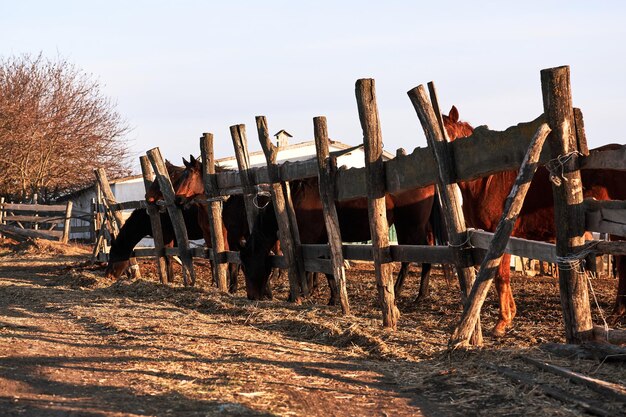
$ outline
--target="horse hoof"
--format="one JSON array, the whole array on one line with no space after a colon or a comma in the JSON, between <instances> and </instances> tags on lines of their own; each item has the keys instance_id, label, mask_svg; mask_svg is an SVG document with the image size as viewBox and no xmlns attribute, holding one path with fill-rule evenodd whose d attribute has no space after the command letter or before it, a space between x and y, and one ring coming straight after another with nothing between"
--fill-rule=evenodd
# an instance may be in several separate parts
<instances>
[{"instance_id":1,"label":"horse hoof","mask_svg":"<svg viewBox=\"0 0 626 417\"><path fill-rule=\"evenodd\" d=\"M492 332L492 335L497 338L503 337L506 333L506 328L509 326L504 322L498 322L494 328Z\"/></svg>"},{"instance_id":2,"label":"horse hoof","mask_svg":"<svg viewBox=\"0 0 626 417\"><path fill-rule=\"evenodd\" d=\"M423 295L419 295L415 298L414 303L415 305L419 305L423 302L429 300L430 297L429 294L425 294Z\"/></svg>"},{"instance_id":3,"label":"horse hoof","mask_svg":"<svg viewBox=\"0 0 626 417\"><path fill-rule=\"evenodd\" d=\"M331 298L328 303L328 306L333 306L338 305L338 302L333 298Z\"/></svg>"}]
</instances>

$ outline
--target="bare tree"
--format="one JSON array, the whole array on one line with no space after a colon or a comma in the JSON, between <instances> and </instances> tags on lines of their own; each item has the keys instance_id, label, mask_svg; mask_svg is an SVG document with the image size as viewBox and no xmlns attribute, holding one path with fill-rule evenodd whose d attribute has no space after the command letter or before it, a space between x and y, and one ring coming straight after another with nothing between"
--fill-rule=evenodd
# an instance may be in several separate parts
<instances>
[{"instance_id":1,"label":"bare tree","mask_svg":"<svg viewBox=\"0 0 626 417\"><path fill-rule=\"evenodd\" d=\"M130 128L116 111L113 103L106 97L102 95L99 83L64 59L50 60L40 55L35 57L24 55L0 60L0 173L0 195L24 200L36 193L46 201L93 183L93 169L103 167L112 179L130 173L129 150L124 139Z\"/></svg>"}]
</instances>

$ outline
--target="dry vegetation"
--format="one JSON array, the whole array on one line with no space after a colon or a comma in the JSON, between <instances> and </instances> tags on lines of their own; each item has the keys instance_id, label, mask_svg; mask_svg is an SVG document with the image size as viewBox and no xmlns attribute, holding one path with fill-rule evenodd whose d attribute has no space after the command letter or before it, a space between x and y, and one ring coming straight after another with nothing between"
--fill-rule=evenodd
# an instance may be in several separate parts
<instances>
[{"instance_id":1,"label":"dry vegetation","mask_svg":"<svg viewBox=\"0 0 626 417\"><path fill-rule=\"evenodd\" d=\"M211 286L208 266L198 262L199 288L166 287L157 283L151 262L142 262L143 280L106 282L100 269L88 266L89 248L38 242L18 245L9 242L0 248L0 407L4 415L105 416L132 415L180 416L231 415L494 415L583 415L581 409L543 395L540 384L548 384L600 404L611 415L624 415L626 407L558 377L539 371L521 360L520 356L538 357L603 380L621 383L626 380L624 364L554 357L538 348L542 342L563 342L557 281L551 277L513 278L519 316L513 329L499 341L487 337L484 349L466 352L448 352L447 339L459 315L457 284L448 282L435 268L430 299L418 306L410 300L416 292L416 276L414 272L399 304L402 315L398 332L382 331L371 264L358 264L348 272L348 289L355 316L342 318L337 307L323 306L328 296L325 283L320 282L321 292L299 307L282 301L248 302L243 288L234 296L220 294ZM594 286L601 307L608 312L615 292L615 281L595 279ZM494 365L531 373L538 383L532 387L516 384L494 370ZM495 323L496 302L490 296L482 321L486 330ZM284 300L288 291L286 280L274 284L276 300Z\"/></svg>"}]
</instances>

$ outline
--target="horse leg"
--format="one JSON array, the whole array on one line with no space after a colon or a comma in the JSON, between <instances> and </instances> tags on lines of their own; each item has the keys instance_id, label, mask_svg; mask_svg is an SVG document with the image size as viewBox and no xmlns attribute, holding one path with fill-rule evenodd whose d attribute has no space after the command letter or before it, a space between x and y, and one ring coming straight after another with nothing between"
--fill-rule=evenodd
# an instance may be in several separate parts
<instances>
[{"instance_id":1,"label":"horse leg","mask_svg":"<svg viewBox=\"0 0 626 417\"><path fill-rule=\"evenodd\" d=\"M309 296L312 296L317 292L318 288L318 273L316 272L307 271L306 273L306 277L308 285L309 291Z\"/></svg>"},{"instance_id":2,"label":"horse leg","mask_svg":"<svg viewBox=\"0 0 626 417\"><path fill-rule=\"evenodd\" d=\"M330 291L330 297L328 305L332 306L337 305L340 303L339 297L339 293L334 275L330 274L326 274Z\"/></svg>"},{"instance_id":3,"label":"horse leg","mask_svg":"<svg viewBox=\"0 0 626 417\"><path fill-rule=\"evenodd\" d=\"M617 269L618 281L618 285L616 299L614 308L612 314L612 323L614 324L626 315L626 256L615 256L615 262Z\"/></svg>"},{"instance_id":4,"label":"horse leg","mask_svg":"<svg viewBox=\"0 0 626 417\"><path fill-rule=\"evenodd\" d=\"M431 270L433 265L429 263L422 263L421 268L422 266L420 285L419 292L415 302L418 303L425 298L429 297L430 293L430 288L429 283Z\"/></svg>"},{"instance_id":5,"label":"horse leg","mask_svg":"<svg viewBox=\"0 0 626 417\"><path fill-rule=\"evenodd\" d=\"M238 286L238 278L239 270L240 266L238 264L234 263L230 263L228 264L229 286L229 293L233 294L236 293Z\"/></svg>"},{"instance_id":6,"label":"horse leg","mask_svg":"<svg viewBox=\"0 0 626 417\"><path fill-rule=\"evenodd\" d=\"M397 300L400 296L401 291L403 287L404 283L410 267L410 263L408 262L402 262L401 265L394 287L395 299Z\"/></svg>"},{"instance_id":7,"label":"horse leg","mask_svg":"<svg viewBox=\"0 0 626 417\"><path fill-rule=\"evenodd\" d=\"M511 326L512 321L516 314L516 307L510 284L510 254L504 254L495 278L495 283L499 298L499 303L500 307L499 318L493 331L493 335L497 337L504 336L507 328Z\"/></svg>"}]
</instances>

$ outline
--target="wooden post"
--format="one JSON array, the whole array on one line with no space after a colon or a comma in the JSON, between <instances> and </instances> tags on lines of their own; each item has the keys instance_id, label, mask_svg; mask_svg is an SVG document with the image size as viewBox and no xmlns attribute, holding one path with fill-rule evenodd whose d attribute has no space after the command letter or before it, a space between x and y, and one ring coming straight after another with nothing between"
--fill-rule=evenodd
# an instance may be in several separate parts
<instances>
[{"instance_id":1,"label":"wooden post","mask_svg":"<svg viewBox=\"0 0 626 417\"><path fill-rule=\"evenodd\" d=\"M189 241L183 216L181 210L175 204L175 194L167 170L160 152L159 148L153 148L146 153L151 163L157 179L167 207L175 234L180 258L182 262L183 280L184 285L195 285L196 278L193 266L193 261L191 253L189 249Z\"/></svg>"},{"instance_id":2,"label":"wooden post","mask_svg":"<svg viewBox=\"0 0 626 417\"><path fill-rule=\"evenodd\" d=\"M66 205L65 216L64 220L63 233L60 240L63 243L68 243L70 235L70 224L72 209L73 204L72 201L68 201Z\"/></svg>"},{"instance_id":3,"label":"wooden post","mask_svg":"<svg viewBox=\"0 0 626 417\"><path fill-rule=\"evenodd\" d=\"M545 140L551 129L544 123L540 127L532 140L515 182L506 200L504 210L486 254L481 264L479 275L473 285L460 322L455 329L449 343L454 348L468 345L470 338L479 319L480 312L494 276L498 271L507 243L520 212L527 192L537 167L540 154Z\"/></svg>"},{"instance_id":4,"label":"wooden post","mask_svg":"<svg viewBox=\"0 0 626 417\"><path fill-rule=\"evenodd\" d=\"M346 280L342 244L339 221L335 203L335 191L334 176L336 169L336 158L330 157L329 150L329 142L326 117L317 117L313 119L314 125L314 131L318 168L319 188L322 205L331 254L331 263L341 305L343 314L350 314L350 309L346 286Z\"/></svg>"},{"instance_id":5,"label":"wooden post","mask_svg":"<svg viewBox=\"0 0 626 417\"><path fill-rule=\"evenodd\" d=\"M368 208L368 213L372 243L372 249L378 293L383 315L383 326L392 329L396 328L400 313L395 303L394 283L392 274L391 255L389 245L389 227L386 215L385 186L385 175L382 154L382 135L376 101L375 88L375 83L373 79L360 79L356 81L355 91L360 121L363 132L363 139L365 151L365 162Z\"/></svg>"},{"instance_id":6,"label":"wooden post","mask_svg":"<svg viewBox=\"0 0 626 417\"><path fill-rule=\"evenodd\" d=\"M281 186L278 166L276 163L278 148L271 142L268 130L266 117L262 116L256 116L256 122L259 139L261 145L267 162L268 172L271 183L270 188L271 196L279 228L279 237L283 254L287 262L288 268L288 276L290 287L290 294L289 299L294 302L299 303L301 295L303 291L303 282L305 281L304 264L300 249L297 244L296 238L297 234L297 224L295 224L295 216L291 218L287 204L286 189Z\"/></svg>"},{"instance_id":7,"label":"wooden post","mask_svg":"<svg viewBox=\"0 0 626 417\"><path fill-rule=\"evenodd\" d=\"M164 248L164 242L160 215L157 206L148 203L146 210L150 218L152 234L155 250L155 259L160 282L164 284L168 282L173 282L173 276L169 276L169 270ZM148 158L145 156L140 156L140 162L146 193L155 179Z\"/></svg>"},{"instance_id":8,"label":"wooden post","mask_svg":"<svg viewBox=\"0 0 626 417\"><path fill-rule=\"evenodd\" d=\"M252 189L253 181L250 177L249 170L250 166L247 139L246 132L244 124L230 126L230 131L241 180L244 202L249 230L252 231L258 211L254 203L255 193Z\"/></svg>"},{"instance_id":9,"label":"wooden post","mask_svg":"<svg viewBox=\"0 0 626 417\"><path fill-rule=\"evenodd\" d=\"M552 168L553 174L560 177L560 185L553 181L554 210L556 230L556 249L558 257L566 257L576 253L584 244L584 233L585 217L583 205L582 181L579 169L577 144L570 86L570 72L568 66L541 70L541 79L545 118L552 131L548 137L553 163ZM576 263L561 259L558 264L560 292L565 326L566 339L568 343L580 343L592 337L592 324L588 291L585 274Z\"/></svg>"},{"instance_id":10,"label":"wooden post","mask_svg":"<svg viewBox=\"0 0 626 417\"><path fill-rule=\"evenodd\" d=\"M215 164L213 140L213 134L209 133L204 133L200 139L200 143L203 172L203 178L205 194L209 198L208 209L209 220L213 258L213 274L219 290L224 292L228 291L227 273L228 264L221 261L219 254L224 252L225 248L224 233L223 234L224 227L222 221L222 206L220 201L210 199L217 195L218 188L215 176Z\"/></svg>"},{"instance_id":11,"label":"wooden post","mask_svg":"<svg viewBox=\"0 0 626 417\"><path fill-rule=\"evenodd\" d=\"M124 222L121 212L111 209L110 206L117 203L110 187L106 173L102 167L95 170L95 174L103 196L104 196L103 202L105 206L105 213L112 227L111 231L115 239ZM130 268L130 274L133 279L140 278L141 274L136 259L132 257L129 258Z\"/></svg>"},{"instance_id":12,"label":"wooden post","mask_svg":"<svg viewBox=\"0 0 626 417\"><path fill-rule=\"evenodd\" d=\"M456 266L461 292L462 301L465 304L475 278L475 273L473 267L463 267L466 263L461 250L469 247L469 241L460 199L458 186L455 182L456 174L452 156L449 151L446 131L442 127L440 112L435 113L434 105L438 107L433 83L429 83L433 103L430 103L423 84L407 92L416 111L438 167L438 179L437 188L443 212L450 245L456 248ZM479 320L478 319L470 341L471 345L482 345L482 333Z\"/></svg>"}]
</instances>

